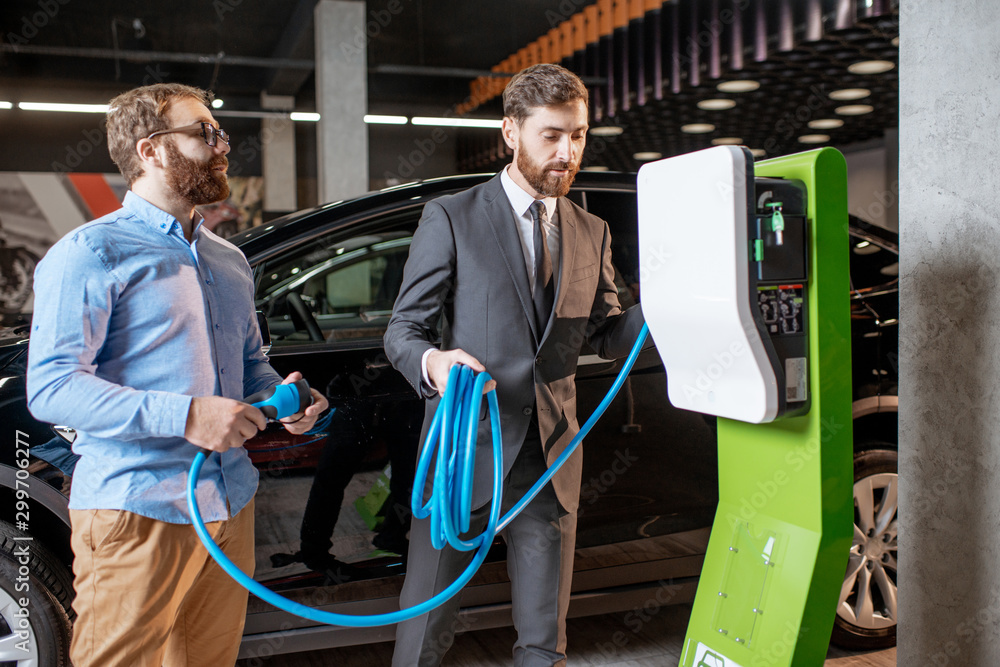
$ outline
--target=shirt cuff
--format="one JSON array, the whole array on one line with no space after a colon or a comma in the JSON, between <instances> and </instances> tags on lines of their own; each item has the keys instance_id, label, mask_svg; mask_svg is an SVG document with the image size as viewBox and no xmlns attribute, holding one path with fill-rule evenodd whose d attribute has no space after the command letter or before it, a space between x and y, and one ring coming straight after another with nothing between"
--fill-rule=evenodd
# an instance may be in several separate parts
<instances>
[{"instance_id":1,"label":"shirt cuff","mask_svg":"<svg viewBox=\"0 0 1000 667\"><path fill-rule=\"evenodd\" d=\"M435 392L438 391L431 382L429 376L427 366L427 361L430 353L436 349L434 348L428 348L423 354L421 358L421 375L423 383L430 391Z\"/></svg>"},{"instance_id":2,"label":"shirt cuff","mask_svg":"<svg viewBox=\"0 0 1000 667\"><path fill-rule=\"evenodd\" d=\"M184 438L186 430L187 420L193 398L187 395L164 392L152 392L154 396L154 409L160 416L158 433L155 435Z\"/></svg>"}]
</instances>

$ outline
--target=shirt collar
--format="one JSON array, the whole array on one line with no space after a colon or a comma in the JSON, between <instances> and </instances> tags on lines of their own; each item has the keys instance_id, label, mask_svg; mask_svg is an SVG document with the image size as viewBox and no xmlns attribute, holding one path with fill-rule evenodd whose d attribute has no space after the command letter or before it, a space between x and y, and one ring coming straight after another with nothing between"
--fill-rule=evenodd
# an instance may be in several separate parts
<instances>
[{"instance_id":1,"label":"shirt collar","mask_svg":"<svg viewBox=\"0 0 1000 667\"><path fill-rule=\"evenodd\" d=\"M521 188L511 177L508 172L510 164L501 171L501 183L511 205L516 215L522 217L526 216L530 218L528 210L533 202L536 201L533 196ZM546 197L540 201L544 202L549 221L553 220L557 202L557 198L553 197Z\"/></svg>"},{"instance_id":2,"label":"shirt collar","mask_svg":"<svg viewBox=\"0 0 1000 667\"><path fill-rule=\"evenodd\" d=\"M173 216L145 200L130 190L126 193L123 203L123 207L129 210L150 227L159 231L165 235L169 235L176 228L180 232L182 227L179 221ZM203 217L196 209L192 237L197 233L204 221Z\"/></svg>"}]
</instances>

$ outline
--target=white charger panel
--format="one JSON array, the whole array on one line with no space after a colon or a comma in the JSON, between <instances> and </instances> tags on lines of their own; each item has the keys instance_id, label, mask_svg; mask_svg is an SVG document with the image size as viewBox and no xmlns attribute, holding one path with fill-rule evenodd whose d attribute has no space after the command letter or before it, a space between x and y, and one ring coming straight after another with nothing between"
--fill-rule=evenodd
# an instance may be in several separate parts
<instances>
[{"instance_id":1,"label":"white charger panel","mask_svg":"<svg viewBox=\"0 0 1000 667\"><path fill-rule=\"evenodd\" d=\"M754 193L753 158L746 148L721 146L645 164L638 172L638 204L641 294L644 316L666 370L669 400L675 407L753 423L772 422L779 410L778 383L752 312L756 305L756 289L752 289L748 224Z\"/></svg>"}]
</instances>

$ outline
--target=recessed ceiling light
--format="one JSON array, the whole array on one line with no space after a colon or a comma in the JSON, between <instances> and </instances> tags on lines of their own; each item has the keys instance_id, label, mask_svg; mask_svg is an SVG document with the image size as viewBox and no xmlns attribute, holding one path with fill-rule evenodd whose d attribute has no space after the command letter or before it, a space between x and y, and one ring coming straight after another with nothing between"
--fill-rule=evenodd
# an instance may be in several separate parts
<instances>
[{"instance_id":1,"label":"recessed ceiling light","mask_svg":"<svg viewBox=\"0 0 1000 667\"><path fill-rule=\"evenodd\" d=\"M715 130L715 125L708 123L693 123L681 126L681 131L685 133L694 134L702 134L711 132Z\"/></svg>"},{"instance_id":2,"label":"recessed ceiling light","mask_svg":"<svg viewBox=\"0 0 1000 667\"><path fill-rule=\"evenodd\" d=\"M705 110L725 110L730 109L736 106L736 102L734 100L722 98L710 99L702 100L697 103L698 108Z\"/></svg>"},{"instance_id":3,"label":"recessed ceiling light","mask_svg":"<svg viewBox=\"0 0 1000 667\"><path fill-rule=\"evenodd\" d=\"M223 100L219 98L215 98L211 103L212 108L217 109L221 108L224 104L224 100Z\"/></svg>"},{"instance_id":4,"label":"recessed ceiling light","mask_svg":"<svg viewBox=\"0 0 1000 667\"><path fill-rule=\"evenodd\" d=\"M806 144L817 144L829 142L830 136L826 134L808 134L798 137L798 142Z\"/></svg>"},{"instance_id":5,"label":"recessed ceiling light","mask_svg":"<svg viewBox=\"0 0 1000 667\"><path fill-rule=\"evenodd\" d=\"M747 79L742 80L737 80L722 82L717 85L717 89L721 92L735 93L750 92L760 88L760 84L758 81Z\"/></svg>"},{"instance_id":6,"label":"recessed ceiling light","mask_svg":"<svg viewBox=\"0 0 1000 667\"><path fill-rule=\"evenodd\" d=\"M13 108L13 104L11 102L5 101L0 101L0 109L11 109Z\"/></svg>"},{"instance_id":7,"label":"recessed ceiling light","mask_svg":"<svg viewBox=\"0 0 1000 667\"><path fill-rule=\"evenodd\" d=\"M649 161L656 160L662 158L662 153L658 152L650 151L644 151L633 154L633 159L640 161Z\"/></svg>"},{"instance_id":8,"label":"recessed ceiling light","mask_svg":"<svg viewBox=\"0 0 1000 667\"><path fill-rule=\"evenodd\" d=\"M319 113L311 112L293 112L289 114L289 118L294 121L318 122L321 117Z\"/></svg>"},{"instance_id":9,"label":"recessed ceiling light","mask_svg":"<svg viewBox=\"0 0 1000 667\"><path fill-rule=\"evenodd\" d=\"M899 36L895 36L891 41L891 45L897 47L898 49L899 43Z\"/></svg>"},{"instance_id":10,"label":"recessed ceiling light","mask_svg":"<svg viewBox=\"0 0 1000 667\"><path fill-rule=\"evenodd\" d=\"M584 167L582 171L601 172L606 172L610 170L609 167L602 165L589 165L591 166Z\"/></svg>"},{"instance_id":11,"label":"recessed ceiling light","mask_svg":"<svg viewBox=\"0 0 1000 667\"><path fill-rule=\"evenodd\" d=\"M842 115L863 115L874 111L874 107L870 105L857 104L855 105L847 105L835 108L835 113Z\"/></svg>"},{"instance_id":12,"label":"recessed ceiling light","mask_svg":"<svg viewBox=\"0 0 1000 667\"><path fill-rule=\"evenodd\" d=\"M858 255L869 255L877 253L881 250L879 246L872 244L868 241L862 241L854 245L853 252Z\"/></svg>"},{"instance_id":13,"label":"recessed ceiling light","mask_svg":"<svg viewBox=\"0 0 1000 667\"><path fill-rule=\"evenodd\" d=\"M767 153L764 149L754 148L750 149L753 156L757 158L766 157Z\"/></svg>"},{"instance_id":14,"label":"recessed ceiling light","mask_svg":"<svg viewBox=\"0 0 1000 667\"><path fill-rule=\"evenodd\" d=\"M711 142L714 145L740 145L744 143L742 138L738 137L718 137L712 139Z\"/></svg>"},{"instance_id":15,"label":"recessed ceiling light","mask_svg":"<svg viewBox=\"0 0 1000 667\"><path fill-rule=\"evenodd\" d=\"M851 88L832 91L829 95L831 99L839 101L847 101L861 99L869 96L872 92L868 89L862 88Z\"/></svg>"},{"instance_id":16,"label":"recessed ceiling light","mask_svg":"<svg viewBox=\"0 0 1000 667\"><path fill-rule=\"evenodd\" d=\"M830 129L834 129L844 126L844 120L830 118L832 119L819 119L808 122L808 127L812 129L826 130Z\"/></svg>"},{"instance_id":17,"label":"recessed ceiling light","mask_svg":"<svg viewBox=\"0 0 1000 667\"><path fill-rule=\"evenodd\" d=\"M867 61L863 61L852 64L848 67L848 71L854 74L866 75L883 73L891 70L895 68L894 63L884 60L871 60Z\"/></svg>"},{"instance_id":18,"label":"recessed ceiling light","mask_svg":"<svg viewBox=\"0 0 1000 667\"><path fill-rule=\"evenodd\" d=\"M607 125L609 126L599 126L590 128L589 132L593 136L600 136L604 137L621 135L624 131L623 127Z\"/></svg>"},{"instance_id":19,"label":"recessed ceiling light","mask_svg":"<svg viewBox=\"0 0 1000 667\"><path fill-rule=\"evenodd\" d=\"M885 266L880 269L880 274L888 276L899 276L899 263L895 261L895 263Z\"/></svg>"}]
</instances>

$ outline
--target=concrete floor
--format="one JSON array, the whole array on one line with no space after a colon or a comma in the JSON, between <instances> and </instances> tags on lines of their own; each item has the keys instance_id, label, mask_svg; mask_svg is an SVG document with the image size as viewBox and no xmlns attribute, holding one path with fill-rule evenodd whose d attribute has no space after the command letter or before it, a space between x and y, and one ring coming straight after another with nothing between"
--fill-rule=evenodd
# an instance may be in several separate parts
<instances>
[{"instance_id":1,"label":"concrete floor","mask_svg":"<svg viewBox=\"0 0 1000 667\"><path fill-rule=\"evenodd\" d=\"M580 667L600 666L609 667L664 667L677 665L690 611L690 604L665 607L637 631L623 622L623 613L572 619L568 620L568 665ZM393 647L391 642L270 657L266 659L254 658L239 661L236 667L317 667L331 665L342 667L370 667L390 664ZM459 636L444 662L444 667L505 667L511 663L510 650L515 637L513 628L499 628L465 633ZM830 647L823 667L894 667L896 663L896 649L854 653Z\"/></svg>"}]
</instances>

